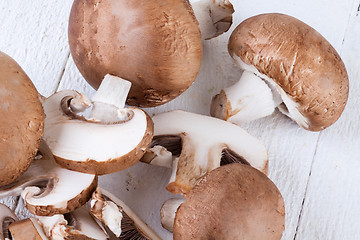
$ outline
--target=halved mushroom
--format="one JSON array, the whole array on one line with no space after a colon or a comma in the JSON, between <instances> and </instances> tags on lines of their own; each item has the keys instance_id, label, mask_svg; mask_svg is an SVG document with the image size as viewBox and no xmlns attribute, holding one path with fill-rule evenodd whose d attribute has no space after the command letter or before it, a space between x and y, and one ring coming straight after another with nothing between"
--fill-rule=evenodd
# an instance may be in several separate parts
<instances>
[{"instance_id":1,"label":"halved mushroom","mask_svg":"<svg viewBox=\"0 0 360 240\"><path fill-rule=\"evenodd\" d=\"M145 152L146 148L150 145L153 134L153 123L150 117L141 109L132 107L125 108L125 102L131 83L113 76L107 75L99 89L93 98L93 103L85 96L75 91L68 90L59 92L49 97L43 104L46 113L44 138L48 143L51 150L58 164L68 169L87 173L106 174L122 170L127 168L138 162ZM85 114L91 109L90 115Z\"/></svg>"},{"instance_id":2,"label":"halved mushroom","mask_svg":"<svg viewBox=\"0 0 360 240\"><path fill-rule=\"evenodd\" d=\"M200 182L185 196L186 201L180 205L176 212L173 233L174 240L181 239L191 240L192 239L242 239L261 240L265 239L270 240L280 239L284 230L285 216L284 202L280 192L271 180L258 170L243 164L235 163L220 167L210 172L202 178Z\"/></svg>"},{"instance_id":3,"label":"halved mushroom","mask_svg":"<svg viewBox=\"0 0 360 240\"><path fill-rule=\"evenodd\" d=\"M9 225L18 220L16 216L13 211L12 211L5 205L4 204L0 204L0 240L7 240L11 239L9 229Z\"/></svg>"},{"instance_id":4,"label":"halved mushroom","mask_svg":"<svg viewBox=\"0 0 360 240\"><path fill-rule=\"evenodd\" d=\"M42 141L37 158L33 162L27 171L19 178L15 182L0 189L0 197L11 196L17 196L21 195L25 203L27 208L32 214L40 216L51 216L55 214L62 214L70 212L83 205L88 201L97 185L97 178L95 175L76 172L65 169L57 165L53 157L51 152L44 141Z\"/></svg>"},{"instance_id":5,"label":"halved mushroom","mask_svg":"<svg viewBox=\"0 0 360 240\"><path fill-rule=\"evenodd\" d=\"M267 152L263 144L257 139L249 134L238 126L215 118L181 111L173 111L157 115L153 118L155 129L155 135L151 147L145 155L142 161L152 164L161 165L172 165L173 173L167 186L167 190L173 193L188 193L206 173L222 165L234 162L241 162L252 166L267 174L268 163Z\"/></svg>"},{"instance_id":6,"label":"halved mushroom","mask_svg":"<svg viewBox=\"0 0 360 240\"><path fill-rule=\"evenodd\" d=\"M345 66L339 55L329 42L314 29L297 19L286 15L285 14L264 14L252 17L244 21L235 29L230 38L228 48L230 54L244 72L239 83L223 90L213 98L210 115L236 123L248 121L270 115L276 107L303 128L313 131L319 131L328 127L337 121L344 109L348 98L349 82Z\"/></svg>"},{"instance_id":7,"label":"halved mushroom","mask_svg":"<svg viewBox=\"0 0 360 240\"><path fill-rule=\"evenodd\" d=\"M0 51L0 137L1 141L0 146L0 187L9 184L25 172L30 165L38 150L43 132L43 125L45 116L39 99L39 95L35 87L27 75L13 59Z\"/></svg>"},{"instance_id":8,"label":"halved mushroom","mask_svg":"<svg viewBox=\"0 0 360 240\"><path fill-rule=\"evenodd\" d=\"M51 239L73 239L96 240L104 240L109 239L109 237L104 229L94 220L89 212L85 207L81 207L70 213L63 215L55 215L51 217L37 217L42 225L46 235Z\"/></svg>"},{"instance_id":9,"label":"halved mushroom","mask_svg":"<svg viewBox=\"0 0 360 240\"><path fill-rule=\"evenodd\" d=\"M17 240L22 240L26 239L37 240L48 240L48 238L45 234L42 228L37 219L33 218L29 218L24 220L18 221L11 224L9 228L11 234L11 238L8 239Z\"/></svg>"},{"instance_id":10,"label":"halved mushroom","mask_svg":"<svg viewBox=\"0 0 360 240\"><path fill-rule=\"evenodd\" d=\"M123 202L112 194L103 189L98 187L93 194L91 201L91 213L113 233L117 238L122 239L137 239L160 240L160 237L151 229Z\"/></svg>"}]
</instances>

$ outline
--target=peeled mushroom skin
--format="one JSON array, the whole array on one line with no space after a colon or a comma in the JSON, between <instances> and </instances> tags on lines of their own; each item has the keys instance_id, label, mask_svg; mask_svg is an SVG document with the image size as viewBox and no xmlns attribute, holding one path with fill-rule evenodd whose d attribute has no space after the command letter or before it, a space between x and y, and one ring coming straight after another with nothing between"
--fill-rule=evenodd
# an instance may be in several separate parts
<instances>
[{"instance_id":1,"label":"peeled mushroom skin","mask_svg":"<svg viewBox=\"0 0 360 240\"><path fill-rule=\"evenodd\" d=\"M183 239L189 240L194 239L225 239L280 240L284 231L285 215L284 202L280 192L276 187L264 174L249 166L237 163L233 163L216 169L207 174L185 197L186 201L180 205L176 213L173 232L174 240Z\"/></svg>"},{"instance_id":2,"label":"peeled mushroom skin","mask_svg":"<svg viewBox=\"0 0 360 240\"><path fill-rule=\"evenodd\" d=\"M306 130L317 131L325 129L337 121L344 109L348 98L349 82L345 66L339 55L329 42L317 31L296 18L284 14L272 13L254 16L243 21L234 31L229 40L228 49L230 54L241 67L245 70L251 71L268 81L278 89L285 103L280 110L296 121ZM297 113L286 113L286 107L298 112L301 116L296 116ZM306 121L297 121L302 116Z\"/></svg>"},{"instance_id":3,"label":"peeled mushroom skin","mask_svg":"<svg viewBox=\"0 0 360 240\"><path fill-rule=\"evenodd\" d=\"M9 225L18 220L16 216L13 211L9 209L6 205L2 204L0 204L0 240L9 239L10 239Z\"/></svg>"},{"instance_id":4,"label":"peeled mushroom skin","mask_svg":"<svg viewBox=\"0 0 360 240\"><path fill-rule=\"evenodd\" d=\"M0 139L2 139L0 146L0 187L9 184L26 171L35 156L43 134L44 122L45 115L40 102L39 95L35 87L27 75L13 59L0 51Z\"/></svg>"},{"instance_id":5,"label":"peeled mushroom skin","mask_svg":"<svg viewBox=\"0 0 360 240\"><path fill-rule=\"evenodd\" d=\"M81 73L91 86L97 89L106 74L111 74L125 79L133 83L127 101L129 105L145 107L152 107L161 105L177 97L189 87L196 78L200 68L202 56L202 42L197 20L187 0L150 0L144 1L130 0L126 1L108 0L104 1L96 0L87 1L83 0L75 0L72 7L69 23L69 41L71 53L76 65Z\"/></svg>"}]
</instances>

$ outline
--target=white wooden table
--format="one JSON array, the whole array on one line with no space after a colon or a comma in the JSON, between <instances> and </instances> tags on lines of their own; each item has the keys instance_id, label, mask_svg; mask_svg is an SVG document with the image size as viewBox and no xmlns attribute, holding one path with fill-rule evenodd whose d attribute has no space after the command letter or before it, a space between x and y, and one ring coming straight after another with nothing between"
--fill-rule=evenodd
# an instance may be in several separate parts
<instances>
[{"instance_id":1,"label":"white wooden table","mask_svg":"<svg viewBox=\"0 0 360 240\"><path fill-rule=\"evenodd\" d=\"M233 27L228 33L206 43L204 47L204 59L201 71L194 85L177 99L156 109L147 109L150 114L176 109L183 109L197 113L208 114L211 98L222 88L230 85L239 79L239 71L227 52L227 41L232 30L243 20L254 15L267 12L279 12L289 14L298 18L315 28L332 43L344 60L350 79L350 97L346 108L340 120L331 127L319 133L305 131L278 112L268 117L242 126L265 143L269 151L270 177L277 185L284 197L286 206L286 229L282 239L360 239L360 47L360 0L305 0L301 1L281 0L232 0L236 11ZM91 96L94 92L78 72L70 55L67 37L67 26L72 0L1 0L0 5L0 50L15 58L35 84L41 94L47 96L59 90L71 88L85 93ZM171 239L171 234L161 228L159 217L159 210L163 202L172 196L163 189L170 174L169 170L140 163L130 169L99 178L100 184L117 195L126 202L164 239ZM15 208L18 199L4 199L5 202ZM17 208L17 214L23 214L22 205ZM150 182L154 187L148 187Z\"/></svg>"}]
</instances>

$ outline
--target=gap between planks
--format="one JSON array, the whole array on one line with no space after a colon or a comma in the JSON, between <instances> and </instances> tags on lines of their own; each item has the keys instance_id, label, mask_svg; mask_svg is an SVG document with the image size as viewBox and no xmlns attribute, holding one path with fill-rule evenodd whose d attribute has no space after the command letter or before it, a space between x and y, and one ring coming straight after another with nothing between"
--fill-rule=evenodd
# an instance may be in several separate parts
<instances>
[{"instance_id":1,"label":"gap between planks","mask_svg":"<svg viewBox=\"0 0 360 240\"><path fill-rule=\"evenodd\" d=\"M63 66L59 79L58 79L56 88L54 93L57 92L58 92L62 79L63 79L66 68L67 65L70 58L70 53L71 55L70 50L67 55L67 57L65 61L64 62Z\"/></svg>"}]
</instances>

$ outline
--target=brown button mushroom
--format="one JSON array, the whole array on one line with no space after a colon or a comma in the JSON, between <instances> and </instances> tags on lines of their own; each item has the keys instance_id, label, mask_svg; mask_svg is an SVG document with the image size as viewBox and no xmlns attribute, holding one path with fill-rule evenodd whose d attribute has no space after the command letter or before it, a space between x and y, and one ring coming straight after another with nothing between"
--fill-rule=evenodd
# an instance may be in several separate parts
<instances>
[{"instance_id":1,"label":"brown button mushroom","mask_svg":"<svg viewBox=\"0 0 360 240\"><path fill-rule=\"evenodd\" d=\"M91 86L98 88L105 75L110 74L120 77L132 82L132 87L128 97L127 104L145 107L157 106L172 100L186 90L195 79L200 69L202 54L202 41L196 18L187 0L149 0L145 1L129 0L125 1L111 0L102 1L98 0L75 0L72 7L69 23L69 41L71 53L78 68L81 73Z\"/></svg>"},{"instance_id":2,"label":"brown button mushroom","mask_svg":"<svg viewBox=\"0 0 360 240\"><path fill-rule=\"evenodd\" d=\"M15 61L4 53L0 52L0 143L0 187L8 184L12 182L26 171L35 156L40 143L43 132L43 124L45 116L39 99L39 95L35 87L27 75Z\"/></svg>"},{"instance_id":3,"label":"brown button mushroom","mask_svg":"<svg viewBox=\"0 0 360 240\"><path fill-rule=\"evenodd\" d=\"M25 173L12 184L4 187L0 189L0 197L11 196L17 196L21 195L25 203L28 210L33 214L39 216L51 216L57 214L62 214L70 212L84 205L90 198L97 185L97 179L96 175L81 173L68 170L57 165L49 149L44 141L43 141L39 149L39 154Z\"/></svg>"},{"instance_id":4,"label":"brown button mushroom","mask_svg":"<svg viewBox=\"0 0 360 240\"><path fill-rule=\"evenodd\" d=\"M284 230L285 216L284 204L283 199L279 191L273 183L264 174L249 166L237 163L233 163L216 169L207 174L191 192L185 196L186 201L180 205L176 213L173 232L174 240L181 239L191 240L192 239L233 239L270 240L281 239Z\"/></svg>"},{"instance_id":5,"label":"brown button mushroom","mask_svg":"<svg viewBox=\"0 0 360 240\"><path fill-rule=\"evenodd\" d=\"M266 148L259 140L249 134L240 127L230 123L214 118L182 111L173 111L157 115L153 117L155 133L151 147L141 161L156 165L172 167L172 176L166 189L173 193L188 193L197 182L208 172L222 165L234 162L241 162L252 166L266 173L268 160Z\"/></svg>"},{"instance_id":6,"label":"brown button mushroom","mask_svg":"<svg viewBox=\"0 0 360 240\"><path fill-rule=\"evenodd\" d=\"M245 72L238 83L224 90L213 98L211 110L212 116L233 122L248 121L270 115L276 107L284 114L292 119L303 128L313 131L319 131L328 127L337 121L344 109L348 98L349 85L348 76L344 64L339 55L329 42L314 29L297 19L286 15L275 14L264 14L252 17L244 21L235 29L230 38L228 48L230 54Z\"/></svg>"},{"instance_id":7,"label":"brown button mushroom","mask_svg":"<svg viewBox=\"0 0 360 240\"><path fill-rule=\"evenodd\" d=\"M6 205L2 204L0 204L0 240L9 239L10 239L9 225L18 220L16 216Z\"/></svg>"},{"instance_id":8,"label":"brown button mushroom","mask_svg":"<svg viewBox=\"0 0 360 240\"><path fill-rule=\"evenodd\" d=\"M17 240L22 240L26 239L37 240L48 240L48 239L43 230L41 226L35 218L28 218L30 219L26 219L12 223L9 228L11 234L11 238L8 239Z\"/></svg>"},{"instance_id":9,"label":"brown button mushroom","mask_svg":"<svg viewBox=\"0 0 360 240\"><path fill-rule=\"evenodd\" d=\"M48 142L50 148L53 153L58 164L68 169L86 173L107 174L125 169L133 165L140 160L143 155L150 144L153 134L153 123L151 119L143 110L133 107L125 108L125 103L126 97L131 85L129 82L113 76L107 75L101 85L91 102L87 97L75 91L66 90L56 93L45 100L43 104L46 115L44 139Z\"/></svg>"}]
</instances>

